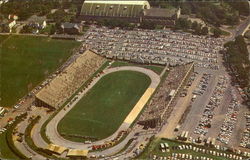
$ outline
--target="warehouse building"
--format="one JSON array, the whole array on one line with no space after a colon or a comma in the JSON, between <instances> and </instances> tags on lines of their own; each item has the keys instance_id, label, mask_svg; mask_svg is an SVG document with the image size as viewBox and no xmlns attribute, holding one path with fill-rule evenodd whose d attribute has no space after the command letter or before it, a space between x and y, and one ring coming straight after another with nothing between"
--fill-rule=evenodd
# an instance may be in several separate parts
<instances>
[{"instance_id":1,"label":"warehouse building","mask_svg":"<svg viewBox=\"0 0 250 160\"><path fill-rule=\"evenodd\" d=\"M125 1L104 1L86 0L83 4L79 17L80 20L85 21L94 21L102 19L121 19L125 20L129 22L138 23L140 23L144 21L148 21L153 22L157 24L170 25L174 25L177 18L179 18L180 14L180 9L170 9L152 8L148 2L148 1L143 0L139 1L133 1L129 0Z\"/></svg>"}]
</instances>

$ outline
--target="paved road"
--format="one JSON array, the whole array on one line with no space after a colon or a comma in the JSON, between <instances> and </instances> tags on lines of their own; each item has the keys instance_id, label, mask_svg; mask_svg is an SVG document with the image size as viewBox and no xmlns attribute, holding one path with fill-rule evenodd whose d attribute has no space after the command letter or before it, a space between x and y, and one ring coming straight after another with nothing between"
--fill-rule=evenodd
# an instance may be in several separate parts
<instances>
[{"instance_id":1,"label":"paved road","mask_svg":"<svg viewBox=\"0 0 250 160\"><path fill-rule=\"evenodd\" d=\"M39 154L38 154L29 147L24 138L24 135L23 137L23 141L21 143L16 141L14 144L15 144L16 148L24 154L25 154L26 157L29 157L33 159L34 160L46 160L46 158ZM43 111L38 108L34 108L31 112L28 112L28 116L29 115L25 120L18 124L17 129L18 133L20 133L24 134L27 127L28 127L29 123L29 121L28 121L30 117L34 116L35 117L39 115L42 115Z\"/></svg>"},{"instance_id":2,"label":"paved road","mask_svg":"<svg viewBox=\"0 0 250 160\"><path fill-rule=\"evenodd\" d=\"M57 126L60 121L74 106L84 95L90 89L104 76L110 73L119 71L128 70L134 71L141 72L147 75L151 78L151 83L148 88L156 88L158 85L160 81L160 77L154 72L148 69L143 68L139 67L130 66L126 66L124 67L120 67L112 68L104 70L104 73L100 76L94 79L90 85L88 87L79 97L70 107L65 110L60 111L49 123L46 128L46 133L50 140L55 144L69 148L83 149L87 149L94 144L103 144L104 142L115 138L119 132L119 131L123 130L127 130L129 128L130 124L123 123L117 131L112 135L111 136L99 141L93 142L93 144L86 144L78 142L74 142L67 140L60 136L57 130ZM134 135L135 132L132 131L125 139L124 141L114 147L110 148L112 149L105 150L105 154L109 154L114 153L120 150L127 142L130 138L130 137ZM34 139L35 143L39 146L44 146L44 141L41 141L39 134L39 130L41 125L40 123L39 125L34 131ZM102 153L101 151L100 154Z\"/></svg>"}]
</instances>

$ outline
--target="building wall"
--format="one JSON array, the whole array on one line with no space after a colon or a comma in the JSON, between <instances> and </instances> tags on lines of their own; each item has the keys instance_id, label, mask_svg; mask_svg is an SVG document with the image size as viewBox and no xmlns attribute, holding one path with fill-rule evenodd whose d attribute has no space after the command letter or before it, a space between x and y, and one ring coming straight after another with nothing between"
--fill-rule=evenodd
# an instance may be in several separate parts
<instances>
[{"instance_id":1,"label":"building wall","mask_svg":"<svg viewBox=\"0 0 250 160\"><path fill-rule=\"evenodd\" d=\"M45 107L51 109L53 109L54 111L55 108L44 102L36 97L35 98L35 106L40 107Z\"/></svg>"},{"instance_id":2,"label":"building wall","mask_svg":"<svg viewBox=\"0 0 250 160\"><path fill-rule=\"evenodd\" d=\"M124 20L130 22L136 23L140 23L140 19L142 18L138 17L123 17L107 16L97 16L85 15L81 15L77 18L80 20L87 21L95 21L105 19L113 19Z\"/></svg>"}]
</instances>

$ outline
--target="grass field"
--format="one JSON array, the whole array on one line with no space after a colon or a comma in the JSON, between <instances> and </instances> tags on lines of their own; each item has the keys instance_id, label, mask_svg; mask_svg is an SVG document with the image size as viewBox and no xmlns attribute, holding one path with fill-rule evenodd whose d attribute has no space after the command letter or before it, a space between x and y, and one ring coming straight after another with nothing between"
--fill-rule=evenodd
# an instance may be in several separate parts
<instances>
[{"instance_id":1,"label":"grass field","mask_svg":"<svg viewBox=\"0 0 250 160\"><path fill-rule=\"evenodd\" d=\"M7 38L8 38L8 35L0 35L0 45L1 47L1 43ZM0 51L1 53L1 49Z\"/></svg>"},{"instance_id":2,"label":"grass field","mask_svg":"<svg viewBox=\"0 0 250 160\"><path fill-rule=\"evenodd\" d=\"M9 159L18 159L18 158L11 150L8 146L6 140L6 132L5 132L1 134L0 135L0 158Z\"/></svg>"},{"instance_id":3,"label":"grass field","mask_svg":"<svg viewBox=\"0 0 250 160\"><path fill-rule=\"evenodd\" d=\"M59 123L58 128L59 133L62 133L70 135L77 135L88 136L99 139L105 138L113 134L118 128L131 110L140 98L147 88L151 82L148 76L138 72L130 71L122 71L109 74L100 79L97 83L76 105ZM72 138L65 136L63 136L67 139L74 141L83 141L83 139L76 138Z\"/></svg>"},{"instance_id":4,"label":"grass field","mask_svg":"<svg viewBox=\"0 0 250 160\"><path fill-rule=\"evenodd\" d=\"M110 66L113 67L128 66L136 66L144 68L149 69L160 75L164 68L164 66L156 65L142 65L134 63L131 63L123 61L116 61Z\"/></svg>"},{"instance_id":5,"label":"grass field","mask_svg":"<svg viewBox=\"0 0 250 160\"><path fill-rule=\"evenodd\" d=\"M0 65L1 70L0 89L0 106L4 106L6 107L13 106L17 101L28 93L28 91L32 89L44 80L46 76L47 76L54 71L67 60L68 57L72 54L71 50L81 44L78 42L66 40L55 40L45 37L21 36L12 36L2 43L0 50ZM0 35L0 41L6 37Z\"/></svg>"},{"instance_id":6,"label":"grass field","mask_svg":"<svg viewBox=\"0 0 250 160\"><path fill-rule=\"evenodd\" d=\"M149 158L149 155L155 155L164 157L164 156L166 157L172 154L173 153L191 154L193 156L204 156L208 158L212 158L215 160L230 160L230 158L220 157L209 154L198 152L196 152L192 150L174 150L170 147L181 145L186 144L186 143L179 142L165 139L154 139L150 144L145 150L140 157L137 158L141 159L145 159ZM159 148L160 148L160 143L168 143L168 144L170 148L170 152L164 152L166 153L161 152ZM223 151L216 150L215 148L206 148L204 149L210 150L214 150L218 152L228 153L231 154L231 153ZM202 146L197 146L200 147Z\"/></svg>"}]
</instances>

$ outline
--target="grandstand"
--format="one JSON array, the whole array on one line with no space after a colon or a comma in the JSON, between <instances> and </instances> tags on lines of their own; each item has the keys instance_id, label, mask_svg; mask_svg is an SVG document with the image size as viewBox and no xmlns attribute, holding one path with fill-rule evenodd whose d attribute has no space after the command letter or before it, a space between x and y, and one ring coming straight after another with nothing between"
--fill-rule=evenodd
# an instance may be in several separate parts
<instances>
[{"instance_id":1,"label":"grandstand","mask_svg":"<svg viewBox=\"0 0 250 160\"><path fill-rule=\"evenodd\" d=\"M72 94L76 92L76 91L83 83L87 81L92 74L96 72L99 68L105 61L105 59L97 55L91 51L87 50L81 55L58 75L47 85L39 92L36 95L36 100L35 102L36 106L41 106L51 108L57 108L63 104Z\"/></svg>"}]
</instances>

